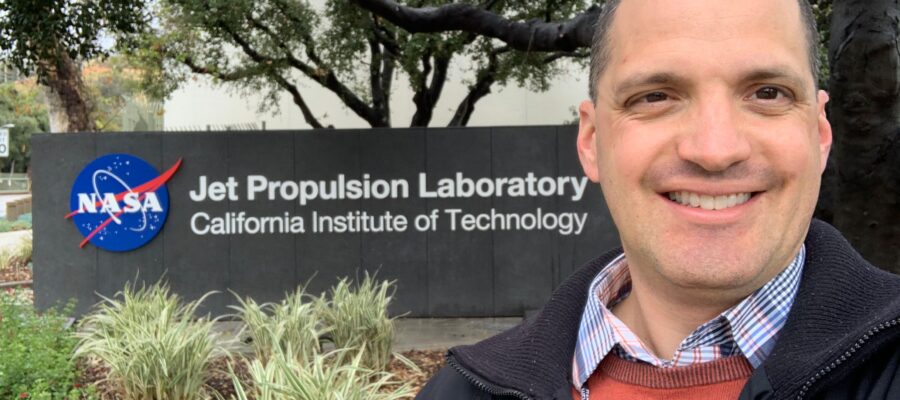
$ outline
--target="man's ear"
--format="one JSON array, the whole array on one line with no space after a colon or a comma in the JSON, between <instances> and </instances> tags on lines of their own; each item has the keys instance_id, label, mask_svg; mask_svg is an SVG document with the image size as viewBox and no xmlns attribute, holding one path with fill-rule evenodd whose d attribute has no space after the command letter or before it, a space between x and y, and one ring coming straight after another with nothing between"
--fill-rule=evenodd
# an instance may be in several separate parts
<instances>
[{"instance_id":1,"label":"man's ear","mask_svg":"<svg viewBox=\"0 0 900 400\"><path fill-rule=\"evenodd\" d=\"M831 126L826 114L826 106L829 100L829 96L827 92L820 90L818 92L817 104L818 110L818 125L819 147L821 158L821 173L824 173L832 144L833 139Z\"/></svg>"},{"instance_id":2,"label":"man's ear","mask_svg":"<svg viewBox=\"0 0 900 400\"><path fill-rule=\"evenodd\" d=\"M597 153L597 134L594 116L595 116L594 103L588 100L584 100L579 107L579 128L577 140L577 149L580 161L586 176L593 182L598 183L600 178Z\"/></svg>"}]
</instances>

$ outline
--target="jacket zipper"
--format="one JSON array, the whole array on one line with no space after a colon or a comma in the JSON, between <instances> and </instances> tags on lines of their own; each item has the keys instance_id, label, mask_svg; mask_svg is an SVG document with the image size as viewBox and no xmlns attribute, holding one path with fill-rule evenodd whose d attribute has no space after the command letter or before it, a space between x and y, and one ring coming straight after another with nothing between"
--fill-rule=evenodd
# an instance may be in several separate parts
<instances>
[{"instance_id":1,"label":"jacket zipper","mask_svg":"<svg viewBox=\"0 0 900 400\"><path fill-rule=\"evenodd\" d=\"M471 383L481 390L495 396L512 396L522 400L534 400L522 392L487 383L482 381L473 374L458 364L452 356L447 356L447 363Z\"/></svg>"},{"instance_id":2,"label":"jacket zipper","mask_svg":"<svg viewBox=\"0 0 900 400\"><path fill-rule=\"evenodd\" d=\"M813 384L821 379L827 374L846 361L871 339L875 335L888 328L896 326L900 322L900 318L882 323L871 329L854 343L846 352L818 372L805 383L801 388L796 398L798 400L802 400L806 395Z\"/></svg>"}]
</instances>

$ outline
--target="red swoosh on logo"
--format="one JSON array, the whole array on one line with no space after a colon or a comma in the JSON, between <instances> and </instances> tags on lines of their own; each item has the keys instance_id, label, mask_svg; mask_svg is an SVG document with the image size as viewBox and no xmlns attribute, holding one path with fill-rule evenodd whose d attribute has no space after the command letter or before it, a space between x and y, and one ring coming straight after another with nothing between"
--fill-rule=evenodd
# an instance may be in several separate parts
<instances>
[{"instance_id":1,"label":"red swoosh on logo","mask_svg":"<svg viewBox=\"0 0 900 400\"><path fill-rule=\"evenodd\" d=\"M154 192L169 180L179 168L182 163L183 159L179 158L177 162L164 173L158 177L134 188L130 192L138 192L142 194L138 197L139 202L145 198L147 192ZM101 230L107 226L113 219L111 216L89 234L85 238L78 246L82 249L90 240L94 236ZM128 192L128 191L117 194L115 197L117 201L121 201ZM66 219L78 214L79 210L75 210L65 216ZM94 206L102 206L103 202L97 201ZM124 213L124 210L115 214L115 218Z\"/></svg>"}]
</instances>

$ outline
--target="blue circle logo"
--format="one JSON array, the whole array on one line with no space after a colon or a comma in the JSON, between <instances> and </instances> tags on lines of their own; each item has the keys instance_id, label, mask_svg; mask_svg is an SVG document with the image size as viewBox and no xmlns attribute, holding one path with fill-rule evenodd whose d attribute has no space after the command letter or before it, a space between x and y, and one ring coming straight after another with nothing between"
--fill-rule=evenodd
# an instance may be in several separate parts
<instances>
[{"instance_id":1,"label":"blue circle logo","mask_svg":"<svg viewBox=\"0 0 900 400\"><path fill-rule=\"evenodd\" d=\"M71 218L85 239L80 243L80 248L89 243L106 250L121 252L133 250L145 245L160 232L167 217L169 206L168 190L165 185L181 164L181 160L161 175L155 168L140 158L126 154L109 154L96 159L86 166L77 177L73 185L70 198L70 212L65 218Z\"/></svg>"}]
</instances>

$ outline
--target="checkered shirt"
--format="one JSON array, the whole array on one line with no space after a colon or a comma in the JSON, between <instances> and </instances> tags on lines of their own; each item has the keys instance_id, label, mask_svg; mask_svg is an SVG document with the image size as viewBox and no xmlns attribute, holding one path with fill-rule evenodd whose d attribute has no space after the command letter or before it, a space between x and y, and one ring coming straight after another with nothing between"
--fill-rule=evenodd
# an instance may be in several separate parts
<instances>
[{"instance_id":1,"label":"checkered shirt","mask_svg":"<svg viewBox=\"0 0 900 400\"><path fill-rule=\"evenodd\" d=\"M686 366L711 361L729 356L743 354L754 368L758 367L772 350L777 334L786 320L796 294L805 257L805 247L801 246L800 251L788 267L759 289L736 305L696 329L680 343L671 360L660 359L653 354L628 327L607 308L627 297L631 289L631 280L624 254L614 260L596 276L590 286L588 299L580 324L573 362L573 383L579 391L606 355L611 351L626 360L648 363L658 367Z\"/></svg>"}]
</instances>

